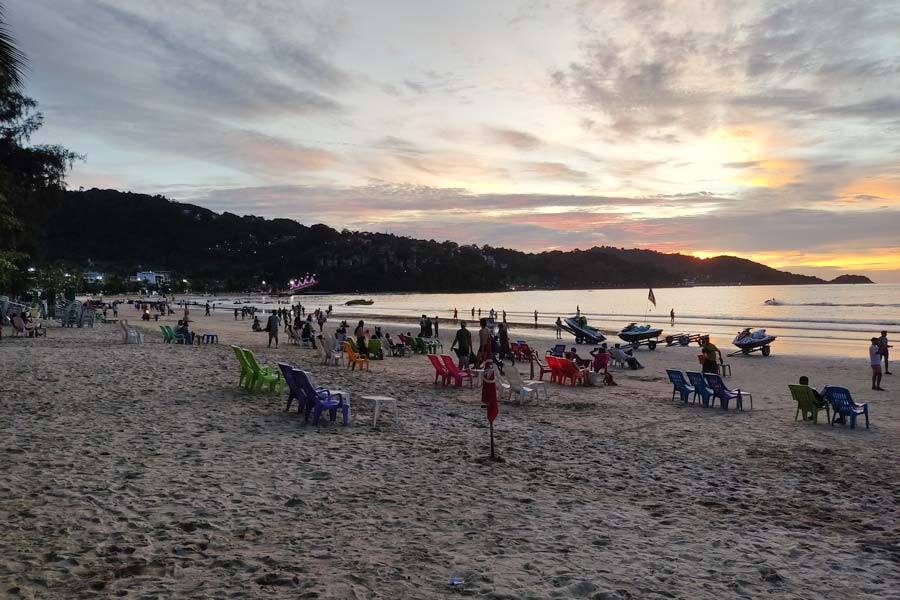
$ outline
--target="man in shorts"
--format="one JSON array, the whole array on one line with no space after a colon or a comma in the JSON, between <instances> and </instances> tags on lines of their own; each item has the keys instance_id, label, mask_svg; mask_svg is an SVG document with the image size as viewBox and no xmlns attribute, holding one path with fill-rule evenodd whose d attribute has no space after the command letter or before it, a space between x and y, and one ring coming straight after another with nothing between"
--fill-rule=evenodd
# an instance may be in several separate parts
<instances>
[{"instance_id":1,"label":"man in shorts","mask_svg":"<svg viewBox=\"0 0 900 600\"><path fill-rule=\"evenodd\" d=\"M881 358L879 342L879 338L873 337L869 349L870 364L872 372L872 390L884 391L880 384L882 379Z\"/></svg>"},{"instance_id":2,"label":"man in shorts","mask_svg":"<svg viewBox=\"0 0 900 600\"><path fill-rule=\"evenodd\" d=\"M278 346L278 337L280 322L276 310L272 310L271 314L268 318L266 330L268 333L268 347L270 347L274 338L277 350Z\"/></svg>"}]
</instances>

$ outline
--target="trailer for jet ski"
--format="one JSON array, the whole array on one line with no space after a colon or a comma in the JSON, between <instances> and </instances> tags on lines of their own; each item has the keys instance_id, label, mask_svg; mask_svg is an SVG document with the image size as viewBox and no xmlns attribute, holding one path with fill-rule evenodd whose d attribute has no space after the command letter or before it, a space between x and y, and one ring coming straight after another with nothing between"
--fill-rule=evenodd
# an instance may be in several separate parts
<instances>
[{"instance_id":1,"label":"trailer for jet ski","mask_svg":"<svg viewBox=\"0 0 900 600\"><path fill-rule=\"evenodd\" d=\"M649 325L639 326L635 323L631 323L618 333L618 337L630 344L632 348L638 348L644 344L651 350L655 350L658 343L658 338L662 333L662 329L649 327Z\"/></svg>"},{"instance_id":2,"label":"trailer for jet ski","mask_svg":"<svg viewBox=\"0 0 900 600\"><path fill-rule=\"evenodd\" d=\"M598 329L588 326L587 321L585 317L570 317L563 320L561 328L575 336L575 340L577 344L585 343L598 344L602 343L607 338Z\"/></svg>"},{"instance_id":3,"label":"trailer for jet ski","mask_svg":"<svg viewBox=\"0 0 900 600\"><path fill-rule=\"evenodd\" d=\"M740 355L748 355L754 352L759 352L766 357L770 355L771 349L770 344L776 340L777 336L767 334L764 328L751 333L750 328L746 328L737 334L732 343L740 349L727 355L728 357L732 357Z\"/></svg>"},{"instance_id":4,"label":"trailer for jet ski","mask_svg":"<svg viewBox=\"0 0 900 600\"><path fill-rule=\"evenodd\" d=\"M675 345L684 346L688 346L691 342L696 342L698 346L702 346L703 344L702 340L705 334L678 333L665 336L666 347L670 347Z\"/></svg>"}]
</instances>

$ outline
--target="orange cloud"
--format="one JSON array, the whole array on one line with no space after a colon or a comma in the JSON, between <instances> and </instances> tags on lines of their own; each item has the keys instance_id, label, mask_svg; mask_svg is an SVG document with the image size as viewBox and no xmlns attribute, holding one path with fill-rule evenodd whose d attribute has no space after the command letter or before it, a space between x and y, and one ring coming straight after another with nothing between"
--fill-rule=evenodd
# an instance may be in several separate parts
<instances>
[{"instance_id":1,"label":"orange cloud","mask_svg":"<svg viewBox=\"0 0 900 600\"><path fill-rule=\"evenodd\" d=\"M846 185L839 190L840 199L839 204L851 206L871 205L873 204L891 206L900 205L900 177L894 176L877 176L857 179Z\"/></svg>"}]
</instances>

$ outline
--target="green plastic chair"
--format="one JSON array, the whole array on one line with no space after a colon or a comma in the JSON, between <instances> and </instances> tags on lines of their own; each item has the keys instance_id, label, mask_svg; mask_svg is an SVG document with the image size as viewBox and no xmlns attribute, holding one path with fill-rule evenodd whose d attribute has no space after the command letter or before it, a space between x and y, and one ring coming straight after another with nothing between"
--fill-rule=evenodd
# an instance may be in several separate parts
<instances>
[{"instance_id":1,"label":"green plastic chair","mask_svg":"<svg viewBox=\"0 0 900 600\"><path fill-rule=\"evenodd\" d=\"M368 339L367 345L370 359L383 359L384 357L382 350L381 340L377 339Z\"/></svg>"},{"instance_id":2,"label":"green plastic chair","mask_svg":"<svg viewBox=\"0 0 900 600\"><path fill-rule=\"evenodd\" d=\"M164 343L175 343L174 334L171 329L164 325L160 325L159 327L164 337Z\"/></svg>"},{"instance_id":3,"label":"green plastic chair","mask_svg":"<svg viewBox=\"0 0 900 600\"><path fill-rule=\"evenodd\" d=\"M419 337L415 337L411 339L413 350L415 353L424 355L429 353L423 338Z\"/></svg>"},{"instance_id":4,"label":"green plastic chair","mask_svg":"<svg viewBox=\"0 0 900 600\"><path fill-rule=\"evenodd\" d=\"M358 353L359 351L355 341L352 337L349 336L345 338L345 340L350 346L353 351L353 352Z\"/></svg>"},{"instance_id":5,"label":"green plastic chair","mask_svg":"<svg viewBox=\"0 0 900 600\"><path fill-rule=\"evenodd\" d=\"M245 387L249 389L252 376L252 371L245 357L241 348L235 345L231 345L232 349L233 349L241 369L239 380L239 387Z\"/></svg>"},{"instance_id":6,"label":"green plastic chair","mask_svg":"<svg viewBox=\"0 0 900 600\"><path fill-rule=\"evenodd\" d=\"M251 380L250 389L257 390L261 390L263 385L267 385L270 392L275 392L280 386L282 382L281 375L268 367L261 366L256 359L252 351L242 347L243 354L251 373Z\"/></svg>"},{"instance_id":7,"label":"green plastic chair","mask_svg":"<svg viewBox=\"0 0 900 600\"><path fill-rule=\"evenodd\" d=\"M830 423L830 413L827 402L822 408L816 405L814 392L809 386L796 384L790 384L789 388L793 399L797 401L797 410L795 414L795 422L802 412L803 420L808 420L810 415L814 424L817 424L818 413L824 409Z\"/></svg>"},{"instance_id":8,"label":"green plastic chair","mask_svg":"<svg viewBox=\"0 0 900 600\"><path fill-rule=\"evenodd\" d=\"M184 344L186 343L183 335L175 331L170 325L159 326L164 327L170 341L169 343L179 343Z\"/></svg>"}]
</instances>

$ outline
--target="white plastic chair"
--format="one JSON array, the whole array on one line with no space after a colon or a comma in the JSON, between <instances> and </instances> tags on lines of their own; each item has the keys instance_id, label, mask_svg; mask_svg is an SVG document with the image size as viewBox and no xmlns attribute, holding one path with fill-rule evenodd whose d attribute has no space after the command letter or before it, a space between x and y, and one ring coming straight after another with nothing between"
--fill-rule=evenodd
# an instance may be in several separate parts
<instances>
[{"instance_id":1,"label":"white plastic chair","mask_svg":"<svg viewBox=\"0 0 900 600\"><path fill-rule=\"evenodd\" d=\"M544 400L549 400L546 383L541 381L527 381L523 380L520 374L514 366L510 365L506 370L505 374L511 385L511 390L516 390L517 394L520 394L520 390L529 390L534 394L536 399L540 399L540 392L543 391ZM520 400L524 401L529 392L521 393Z\"/></svg>"}]
</instances>

